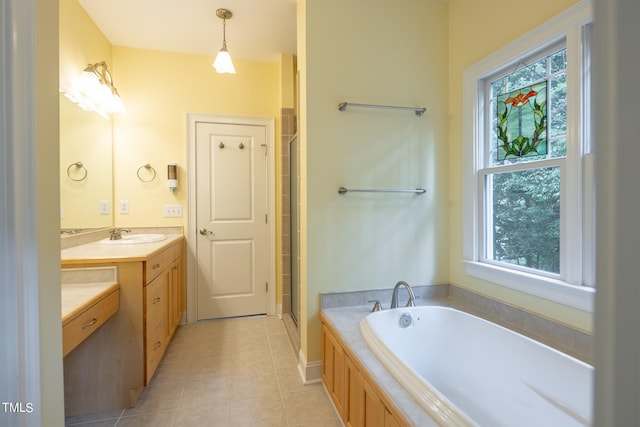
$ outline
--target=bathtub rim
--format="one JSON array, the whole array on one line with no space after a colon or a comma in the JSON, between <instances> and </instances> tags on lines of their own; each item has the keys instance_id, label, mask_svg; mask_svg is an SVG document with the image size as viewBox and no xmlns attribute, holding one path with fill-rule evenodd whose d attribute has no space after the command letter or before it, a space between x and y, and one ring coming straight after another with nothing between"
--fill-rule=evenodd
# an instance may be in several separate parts
<instances>
[{"instance_id":1,"label":"bathtub rim","mask_svg":"<svg viewBox=\"0 0 640 427\"><path fill-rule=\"evenodd\" d=\"M368 315L358 323L359 330L365 342L373 353L379 360L382 365L398 383L434 421L441 425L457 427L478 427L478 424L474 422L461 410L447 398L429 386L425 386L425 382L419 379L419 374L412 368L406 364L392 351L388 348L373 330L368 320L371 316ZM404 308L392 309L397 310L398 316L406 312L412 313L410 309Z\"/></svg>"},{"instance_id":2,"label":"bathtub rim","mask_svg":"<svg viewBox=\"0 0 640 427\"><path fill-rule=\"evenodd\" d=\"M413 319L416 310L421 310L426 308L460 313L475 319L519 336L525 340L533 342L552 352L565 356L578 364L594 370L593 365L518 331L477 315L462 308L443 304L434 303L412 307L406 307L369 313L358 322L358 329L365 344L384 369L386 369L389 373L404 390L434 421L443 426L480 427L472 419L436 389L428 381L420 379L420 375L400 358L394 351L390 349L376 333L370 323L370 319L391 313L395 313L394 319L398 320L404 313L410 313ZM570 410L566 415L573 416Z\"/></svg>"}]
</instances>

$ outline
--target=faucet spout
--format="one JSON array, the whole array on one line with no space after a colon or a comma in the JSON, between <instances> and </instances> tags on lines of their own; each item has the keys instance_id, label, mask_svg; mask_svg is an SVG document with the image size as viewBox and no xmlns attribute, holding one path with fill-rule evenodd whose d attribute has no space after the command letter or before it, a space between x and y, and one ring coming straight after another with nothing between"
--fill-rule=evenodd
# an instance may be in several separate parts
<instances>
[{"instance_id":1,"label":"faucet spout","mask_svg":"<svg viewBox=\"0 0 640 427\"><path fill-rule=\"evenodd\" d=\"M130 229L120 228L115 228L111 231L110 240L121 240L122 238L121 232L126 232L128 233L132 231Z\"/></svg>"},{"instance_id":2,"label":"faucet spout","mask_svg":"<svg viewBox=\"0 0 640 427\"><path fill-rule=\"evenodd\" d=\"M395 286L393 290L392 299L390 308L398 308L398 290L402 287L406 289L409 296L408 301L406 305L407 307L411 307L415 306L415 297L413 292L409 284L404 281L399 281Z\"/></svg>"}]
</instances>

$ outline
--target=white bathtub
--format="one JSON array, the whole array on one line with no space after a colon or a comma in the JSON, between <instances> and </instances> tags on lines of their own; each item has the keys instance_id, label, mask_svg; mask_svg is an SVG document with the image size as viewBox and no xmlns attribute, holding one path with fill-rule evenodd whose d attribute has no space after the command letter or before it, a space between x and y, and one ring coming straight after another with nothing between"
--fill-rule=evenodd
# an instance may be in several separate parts
<instances>
[{"instance_id":1,"label":"white bathtub","mask_svg":"<svg viewBox=\"0 0 640 427\"><path fill-rule=\"evenodd\" d=\"M396 379L435 421L445 426L506 426L565 427L590 425L592 409L592 366L510 330L467 313L446 307L432 306L421 306L370 313L360 324L360 330L367 344ZM402 320L410 325L403 329L399 324Z\"/></svg>"}]
</instances>

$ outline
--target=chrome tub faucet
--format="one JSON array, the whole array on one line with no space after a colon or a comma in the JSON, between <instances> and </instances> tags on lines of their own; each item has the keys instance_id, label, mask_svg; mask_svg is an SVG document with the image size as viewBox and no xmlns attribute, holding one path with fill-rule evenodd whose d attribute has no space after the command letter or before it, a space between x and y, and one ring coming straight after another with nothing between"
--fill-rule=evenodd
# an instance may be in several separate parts
<instances>
[{"instance_id":1,"label":"chrome tub faucet","mask_svg":"<svg viewBox=\"0 0 640 427\"><path fill-rule=\"evenodd\" d=\"M407 290L409 297L408 301L406 305L407 307L411 307L415 306L415 297L413 292L409 284L404 281L399 281L395 286L393 291L390 309L398 308L398 291L400 287L404 287Z\"/></svg>"}]
</instances>

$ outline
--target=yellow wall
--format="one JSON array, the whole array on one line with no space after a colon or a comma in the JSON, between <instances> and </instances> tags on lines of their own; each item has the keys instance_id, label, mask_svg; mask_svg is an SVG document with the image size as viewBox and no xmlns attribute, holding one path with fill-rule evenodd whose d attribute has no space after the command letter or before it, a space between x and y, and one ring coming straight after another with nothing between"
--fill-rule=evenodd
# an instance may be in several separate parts
<instances>
[{"instance_id":1,"label":"yellow wall","mask_svg":"<svg viewBox=\"0 0 640 427\"><path fill-rule=\"evenodd\" d=\"M93 112L84 111L61 94L59 102L60 110L60 190L62 213L61 228L87 228L108 227L112 225L112 214L103 215L99 213L100 200L112 201L112 142L111 121ZM59 0L59 87L62 91L67 90L88 64L106 61L110 70L113 64L111 44L93 22L76 0ZM83 163L85 170L77 169L74 165L69 170L71 177L80 180L86 171L86 178L80 181L74 181L66 174L69 166L79 161Z\"/></svg>"},{"instance_id":2,"label":"yellow wall","mask_svg":"<svg viewBox=\"0 0 640 427\"><path fill-rule=\"evenodd\" d=\"M447 207L448 203L447 31L448 4L439 0L403 0L390 9L387 1L358 0L347 2L330 0L321 2L299 1L298 67L301 75L301 186L303 207L301 214L302 296L301 319L301 345L308 362L319 361L321 356L319 293L392 287L400 279L413 285L446 282L448 273ZM337 104L343 101L378 104L427 107L427 113L419 118L412 112L350 108L345 112L338 111ZM404 194L337 194L340 186L355 188L427 188L427 193L419 196Z\"/></svg>"},{"instance_id":3,"label":"yellow wall","mask_svg":"<svg viewBox=\"0 0 640 427\"><path fill-rule=\"evenodd\" d=\"M76 0L60 0L60 88L67 88L88 63L106 61L127 110L127 114L117 114L107 121L95 113L85 112L61 95L60 100L61 122L61 163L60 174L63 215L61 228L156 226L186 226L187 210L187 113L275 118L275 160L276 190L281 187L281 138L280 107L292 108L295 104L295 56L283 54L280 63L234 60L237 75L218 75L211 66L212 56L184 54L128 48L111 45ZM166 186L166 164L178 162L179 176L178 190L172 194ZM67 167L76 161L83 161L89 177L82 182L73 182L67 175ZM158 173L156 179L148 183L141 182L137 176L138 168L150 163ZM183 204L183 218L164 218L163 209L164 204ZM280 191L276 191L276 235L280 235L281 200ZM108 200L112 203L110 215L99 215L99 200ZM119 214L119 203L122 199L129 202L130 214ZM276 294L280 303L282 285L279 273ZM278 265L281 264L281 242L277 243ZM76 177L83 172L71 167L72 176ZM145 178L149 177L143 167L140 174Z\"/></svg>"},{"instance_id":4,"label":"yellow wall","mask_svg":"<svg viewBox=\"0 0 640 427\"><path fill-rule=\"evenodd\" d=\"M449 167L450 213L449 234L450 282L488 296L588 331L592 331L592 314L588 313L475 279L466 275L463 266L459 261L462 257L462 161L462 73L466 68L576 3L576 0L559 0L551 2L537 2L534 8L529 2L520 1L509 2L507 8L503 0L450 0L449 57L450 82L449 91L450 124L449 133Z\"/></svg>"},{"instance_id":5,"label":"yellow wall","mask_svg":"<svg viewBox=\"0 0 640 427\"><path fill-rule=\"evenodd\" d=\"M297 94L296 89L296 71L297 73L296 56L289 54L282 54L281 57L281 98L282 108L296 108L296 100Z\"/></svg>"},{"instance_id":6,"label":"yellow wall","mask_svg":"<svg viewBox=\"0 0 640 427\"><path fill-rule=\"evenodd\" d=\"M114 196L116 207L120 200L129 200L130 215L115 214L115 226L175 226L186 225L187 211L187 113L268 117L276 118L276 135L279 134L280 103L279 98L279 64L234 60L237 75L217 74L211 65L211 56L154 51L114 46L113 51L116 84L127 109L127 114L114 116ZM172 194L166 186L166 164L178 163L178 190ZM157 170L157 178L148 184L139 180L136 171L148 162ZM183 218L163 218L164 204L182 204Z\"/></svg>"}]
</instances>

